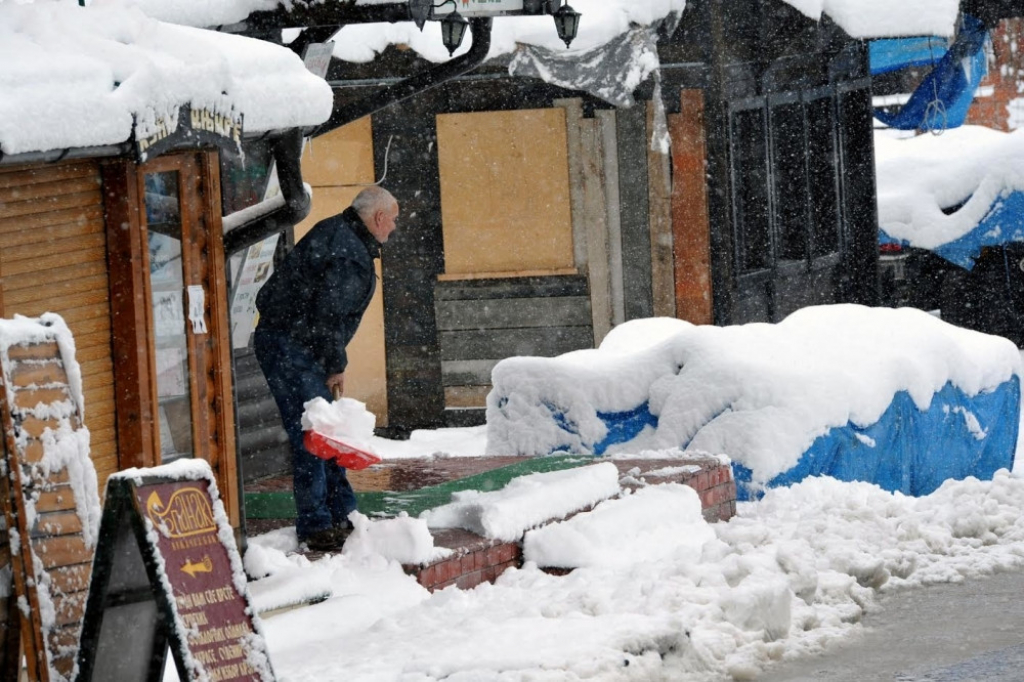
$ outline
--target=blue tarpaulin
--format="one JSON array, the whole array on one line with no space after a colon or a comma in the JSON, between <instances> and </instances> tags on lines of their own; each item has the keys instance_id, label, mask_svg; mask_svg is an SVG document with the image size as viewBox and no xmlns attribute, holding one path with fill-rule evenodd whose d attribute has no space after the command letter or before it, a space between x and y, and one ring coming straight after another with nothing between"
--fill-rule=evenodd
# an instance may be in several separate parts
<instances>
[{"instance_id":1,"label":"blue tarpaulin","mask_svg":"<svg viewBox=\"0 0 1024 682\"><path fill-rule=\"evenodd\" d=\"M907 102L896 114L890 114L880 110L875 112L875 117L892 128L903 130L933 130L957 127L963 124L969 107L979 83L987 71L987 60L984 47L988 35L982 23L973 17L964 14L962 27L953 44L932 71L926 76Z\"/></svg>"},{"instance_id":2,"label":"blue tarpaulin","mask_svg":"<svg viewBox=\"0 0 1024 682\"><path fill-rule=\"evenodd\" d=\"M874 483L885 489L915 496L928 495L948 479L961 479L971 476L988 480L1000 468L1012 469L1018 434L1021 387L1016 376L992 390L969 397L949 382L935 395L928 410L919 410L908 393L899 392L881 418L872 425L861 427L852 424L834 429L816 439L794 467L761 485L752 483L750 469L737 462L733 464L738 500L754 499L764 487L787 486L810 476L826 475L845 481L864 481Z\"/></svg>"},{"instance_id":3,"label":"blue tarpaulin","mask_svg":"<svg viewBox=\"0 0 1024 682\"><path fill-rule=\"evenodd\" d=\"M945 259L969 271L973 268L982 248L988 246L998 246L1013 242L1024 242L1024 192L1010 191L999 197L992 205L981 221L967 233L955 240L930 250ZM881 244L897 244L908 246L908 242L891 237L883 230L879 230L879 239Z\"/></svg>"},{"instance_id":4,"label":"blue tarpaulin","mask_svg":"<svg viewBox=\"0 0 1024 682\"><path fill-rule=\"evenodd\" d=\"M961 479L970 476L988 480L1000 468L1012 469L1018 435L1021 391L1019 379L1015 376L992 390L970 397L949 382L935 394L927 410L919 410L907 391L897 392L889 407L877 422L866 426L848 425L832 429L815 440L794 467L766 481L752 482L752 470L734 456L733 468L738 500L754 499L766 488L790 485L809 476L829 476L842 480L874 483L887 490L918 496L931 493L947 479ZM592 453L602 455L611 445L630 442L648 427L657 427L658 420L645 403L630 411L598 414L609 430L602 441L592 445ZM561 428L577 433L559 411L552 416Z\"/></svg>"},{"instance_id":5,"label":"blue tarpaulin","mask_svg":"<svg viewBox=\"0 0 1024 682\"><path fill-rule=\"evenodd\" d=\"M871 74L876 75L914 66L934 66L947 53L948 41L941 37L928 36L920 37L885 39L872 40L869 44L869 61Z\"/></svg>"}]
</instances>

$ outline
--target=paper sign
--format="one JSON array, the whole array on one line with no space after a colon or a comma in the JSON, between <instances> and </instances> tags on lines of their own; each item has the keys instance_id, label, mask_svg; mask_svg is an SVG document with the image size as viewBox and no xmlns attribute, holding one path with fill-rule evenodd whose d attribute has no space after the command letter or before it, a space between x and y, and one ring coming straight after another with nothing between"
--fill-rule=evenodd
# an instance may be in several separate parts
<instances>
[{"instance_id":1,"label":"paper sign","mask_svg":"<svg viewBox=\"0 0 1024 682\"><path fill-rule=\"evenodd\" d=\"M189 319L192 324L192 331L196 334L203 334L207 333L207 327L205 323L205 293L202 285L190 285L187 287L189 307Z\"/></svg>"}]
</instances>

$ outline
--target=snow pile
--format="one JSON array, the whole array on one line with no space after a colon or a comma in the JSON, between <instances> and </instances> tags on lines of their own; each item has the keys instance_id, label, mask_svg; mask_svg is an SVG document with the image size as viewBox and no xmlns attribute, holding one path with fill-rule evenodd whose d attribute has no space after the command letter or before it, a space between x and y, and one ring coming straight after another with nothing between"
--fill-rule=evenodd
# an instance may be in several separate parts
<instances>
[{"instance_id":1,"label":"snow pile","mask_svg":"<svg viewBox=\"0 0 1024 682\"><path fill-rule=\"evenodd\" d=\"M304 430L312 430L329 438L340 441L352 447L373 453L372 442L376 418L374 414L366 410L365 403L349 398L343 398L330 402L320 397L305 402L302 418L302 426Z\"/></svg>"},{"instance_id":2,"label":"snow pile","mask_svg":"<svg viewBox=\"0 0 1024 682\"><path fill-rule=\"evenodd\" d=\"M966 125L948 130L938 136L928 134L907 138L882 130L875 132L875 145L879 225L889 236L919 248L934 249L964 236L979 224L997 201L1011 191L1024 191L1024 131L1005 133L984 127ZM948 215L941 210L961 205L959 209Z\"/></svg>"},{"instance_id":3,"label":"snow pile","mask_svg":"<svg viewBox=\"0 0 1024 682\"><path fill-rule=\"evenodd\" d=\"M673 483L646 487L626 497L603 501L591 512L577 515L567 520L527 532L523 541L524 559L543 567L577 568L583 566L621 566L636 563L642 555L647 562L671 558L698 560L704 543L714 538L714 533L703 518L700 499L695 491L687 486Z\"/></svg>"},{"instance_id":4,"label":"snow pile","mask_svg":"<svg viewBox=\"0 0 1024 682\"><path fill-rule=\"evenodd\" d=\"M874 425L890 405L897 392L906 391L920 411L928 408L935 393L949 383L971 397L1021 375L1021 355L1010 341L952 326L920 310L837 305L803 308L777 324L752 324L729 327L697 326L670 318L637 320L615 327L598 349L577 351L554 358L516 357L497 363L492 374L493 389L487 399L488 452L494 454L544 455L559 450L586 453L601 452L609 435L607 416L649 412L653 420L633 438L607 447L607 452L675 448L726 454L753 471L754 481L766 481L793 467L815 439L838 427Z\"/></svg>"},{"instance_id":5,"label":"snow pile","mask_svg":"<svg viewBox=\"0 0 1024 682\"><path fill-rule=\"evenodd\" d=\"M372 521L359 512L352 512L348 517L354 526L354 530L343 547L343 553L354 557L376 555L404 564L426 564L449 555L453 550L434 546L432 537L424 520L411 518L404 514L394 518Z\"/></svg>"},{"instance_id":6,"label":"snow pile","mask_svg":"<svg viewBox=\"0 0 1024 682\"><path fill-rule=\"evenodd\" d=\"M668 552L652 543L633 543L621 533L622 516L603 510L643 500L648 525L669 524L680 508L676 494L635 495L611 502L575 518L591 517L583 553L604 542L603 555L620 550L615 562L591 564L562 577L546 574L531 562L469 592L450 588L429 595L393 562L337 556L304 569L329 571L335 596L324 603L264 620L276 673L290 679L336 679L340 670L350 679L485 680L514 679L693 680L752 679L774 661L815 654L858 631L860 621L879 593L942 582L956 582L1004 570L1024 568L1024 481L1002 472L991 481L951 481L930 496L915 498L886 492L874 485L817 478L768 492L761 501L739 505L739 516L727 523L706 524L690 514L693 551Z\"/></svg>"},{"instance_id":7,"label":"snow pile","mask_svg":"<svg viewBox=\"0 0 1024 682\"><path fill-rule=\"evenodd\" d=\"M333 595L329 572L314 566L304 555L294 553L298 545L294 527L285 529L280 529L261 535L249 543L243 561L246 574L254 580L248 584L251 602L256 612L261 614L273 610L324 599Z\"/></svg>"},{"instance_id":8,"label":"snow pile","mask_svg":"<svg viewBox=\"0 0 1024 682\"><path fill-rule=\"evenodd\" d=\"M430 457L439 458L484 456L486 449L486 425L470 427L413 430L407 440L392 440L375 436L371 441L374 451L385 460Z\"/></svg>"},{"instance_id":9,"label":"snow pile","mask_svg":"<svg viewBox=\"0 0 1024 682\"><path fill-rule=\"evenodd\" d=\"M504 489L491 492L465 491L453 493L453 502L420 514L430 528L462 528L482 536L507 542L520 539L525 531L551 520L559 519L619 493L618 471L614 464L607 463L555 472L533 474L513 479Z\"/></svg>"},{"instance_id":10,"label":"snow pile","mask_svg":"<svg viewBox=\"0 0 1024 682\"><path fill-rule=\"evenodd\" d=\"M809 17L820 21L823 14L827 15L853 38L877 38L911 36L953 36L959 11L959 0L902 0L898 3L887 0L784 0Z\"/></svg>"},{"instance_id":11,"label":"snow pile","mask_svg":"<svg viewBox=\"0 0 1024 682\"><path fill-rule=\"evenodd\" d=\"M118 0L81 7L76 3L40 1L32 3L0 3L0 85L5 95L0 101L0 148L5 154L124 143L132 136L133 117L142 127L155 125L157 118L175 116L180 105L189 104L216 112L242 114L244 131L253 132L322 123L329 116L334 99L327 83L306 70L300 58L288 49L264 41L163 23Z\"/></svg>"}]
</instances>

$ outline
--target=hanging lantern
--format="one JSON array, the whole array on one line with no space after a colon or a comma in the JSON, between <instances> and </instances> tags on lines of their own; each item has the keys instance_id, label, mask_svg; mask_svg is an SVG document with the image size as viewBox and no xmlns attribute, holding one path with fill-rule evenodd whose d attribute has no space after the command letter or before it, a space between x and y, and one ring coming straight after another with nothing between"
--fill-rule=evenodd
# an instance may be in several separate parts
<instances>
[{"instance_id":1,"label":"hanging lantern","mask_svg":"<svg viewBox=\"0 0 1024 682\"><path fill-rule=\"evenodd\" d=\"M468 24L468 21L456 11L454 10L441 21L442 40L443 44L448 50L450 57L461 44Z\"/></svg>"},{"instance_id":2,"label":"hanging lantern","mask_svg":"<svg viewBox=\"0 0 1024 682\"><path fill-rule=\"evenodd\" d=\"M567 49L577 34L579 24L580 14L574 10L568 5L562 5L553 14L557 33L559 38L565 42Z\"/></svg>"}]
</instances>

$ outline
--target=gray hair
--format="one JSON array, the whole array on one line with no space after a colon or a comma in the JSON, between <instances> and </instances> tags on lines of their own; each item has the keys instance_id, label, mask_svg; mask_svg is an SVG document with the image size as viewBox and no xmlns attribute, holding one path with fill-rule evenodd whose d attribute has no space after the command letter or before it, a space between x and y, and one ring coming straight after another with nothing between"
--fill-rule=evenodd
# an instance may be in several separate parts
<instances>
[{"instance_id":1,"label":"gray hair","mask_svg":"<svg viewBox=\"0 0 1024 682\"><path fill-rule=\"evenodd\" d=\"M353 200L351 206L365 220L371 218L377 211L384 210L388 210L397 205L397 201L391 193L385 189L379 186L374 185L365 188L359 192Z\"/></svg>"}]
</instances>

